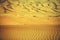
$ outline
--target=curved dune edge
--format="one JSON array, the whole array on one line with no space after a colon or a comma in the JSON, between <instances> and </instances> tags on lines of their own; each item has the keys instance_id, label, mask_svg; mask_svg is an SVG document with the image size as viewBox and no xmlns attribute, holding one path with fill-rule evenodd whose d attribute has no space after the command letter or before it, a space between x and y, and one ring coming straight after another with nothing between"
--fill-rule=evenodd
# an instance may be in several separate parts
<instances>
[{"instance_id":1,"label":"curved dune edge","mask_svg":"<svg viewBox=\"0 0 60 40\"><path fill-rule=\"evenodd\" d=\"M60 20L59 22L60 18L60 17L38 17L26 16L18 16L20 17L16 16L0 16L1 21L0 24L1 25L38 25L42 24L47 25L59 25L60 24Z\"/></svg>"}]
</instances>

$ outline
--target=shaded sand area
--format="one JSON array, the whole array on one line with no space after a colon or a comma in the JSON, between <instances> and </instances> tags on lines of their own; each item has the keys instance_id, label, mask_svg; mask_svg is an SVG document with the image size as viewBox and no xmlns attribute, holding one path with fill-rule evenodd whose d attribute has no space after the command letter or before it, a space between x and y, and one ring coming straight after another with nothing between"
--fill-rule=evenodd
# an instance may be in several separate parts
<instances>
[{"instance_id":1,"label":"shaded sand area","mask_svg":"<svg viewBox=\"0 0 60 40\"><path fill-rule=\"evenodd\" d=\"M60 25L0 25L0 31L1 29L0 33L1 37L0 36L1 40L60 40Z\"/></svg>"}]
</instances>

